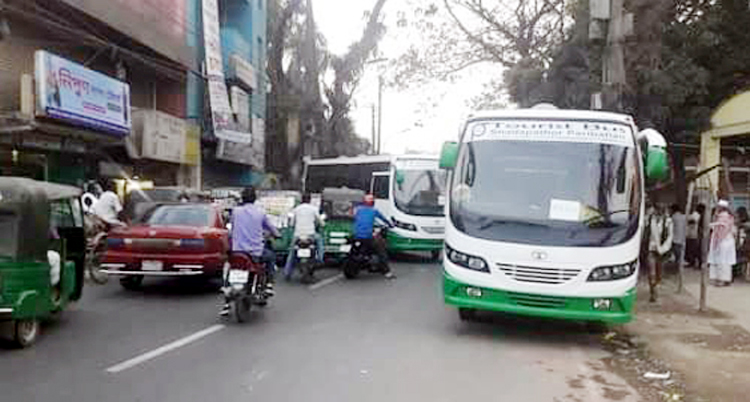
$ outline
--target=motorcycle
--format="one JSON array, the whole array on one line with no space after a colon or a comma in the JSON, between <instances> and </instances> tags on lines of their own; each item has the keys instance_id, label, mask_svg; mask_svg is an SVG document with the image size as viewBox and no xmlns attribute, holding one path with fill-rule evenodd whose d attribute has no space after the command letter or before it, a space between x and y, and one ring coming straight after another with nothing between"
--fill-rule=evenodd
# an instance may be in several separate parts
<instances>
[{"instance_id":1,"label":"motorcycle","mask_svg":"<svg viewBox=\"0 0 750 402\"><path fill-rule=\"evenodd\" d=\"M373 273L384 273L388 271L387 262L382 259L375 250L376 242L380 242L384 241L385 235L385 228L377 229L371 242L365 241L358 239L349 238L347 243L351 245L351 248L344 264L344 276L348 279L354 279L358 277L361 271Z\"/></svg>"},{"instance_id":2,"label":"motorcycle","mask_svg":"<svg viewBox=\"0 0 750 402\"><path fill-rule=\"evenodd\" d=\"M297 268L301 275L301 282L306 284L314 282L314 273L316 262L316 255L317 249L314 238L305 237L297 240L294 251L296 253L297 261Z\"/></svg>"},{"instance_id":3,"label":"motorcycle","mask_svg":"<svg viewBox=\"0 0 750 402\"><path fill-rule=\"evenodd\" d=\"M248 320L252 305L265 306L269 297L266 291L268 277L263 263L254 260L249 254L241 252L231 252L228 261L229 267L226 282L224 289L226 300L229 306L229 316L233 318L237 323L242 323Z\"/></svg>"}]
</instances>

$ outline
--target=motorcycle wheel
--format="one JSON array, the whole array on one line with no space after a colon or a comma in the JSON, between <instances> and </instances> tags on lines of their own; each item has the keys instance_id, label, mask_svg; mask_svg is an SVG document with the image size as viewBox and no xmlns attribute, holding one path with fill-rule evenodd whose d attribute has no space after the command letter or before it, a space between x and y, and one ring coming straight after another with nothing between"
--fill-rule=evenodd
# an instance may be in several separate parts
<instances>
[{"instance_id":1,"label":"motorcycle wheel","mask_svg":"<svg viewBox=\"0 0 750 402\"><path fill-rule=\"evenodd\" d=\"M243 323L247 321L249 317L250 309L250 304L247 298L243 297L230 301L230 316L234 318L237 323Z\"/></svg>"},{"instance_id":2,"label":"motorcycle wheel","mask_svg":"<svg viewBox=\"0 0 750 402\"><path fill-rule=\"evenodd\" d=\"M313 279L313 263L309 261L300 262L301 283L308 284L312 283Z\"/></svg>"},{"instance_id":3,"label":"motorcycle wheel","mask_svg":"<svg viewBox=\"0 0 750 402\"><path fill-rule=\"evenodd\" d=\"M101 272L100 263L99 252L94 251L87 253L85 261L85 269L88 274L88 278L96 284L102 285L108 283L109 276L105 273Z\"/></svg>"},{"instance_id":4,"label":"motorcycle wheel","mask_svg":"<svg viewBox=\"0 0 750 402\"><path fill-rule=\"evenodd\" d=\"M353 279L357 278L359 274L360 268L358 263L350 259L345 262L344 269L344 275L346 279Z\"/></svg>"}]
</instances>

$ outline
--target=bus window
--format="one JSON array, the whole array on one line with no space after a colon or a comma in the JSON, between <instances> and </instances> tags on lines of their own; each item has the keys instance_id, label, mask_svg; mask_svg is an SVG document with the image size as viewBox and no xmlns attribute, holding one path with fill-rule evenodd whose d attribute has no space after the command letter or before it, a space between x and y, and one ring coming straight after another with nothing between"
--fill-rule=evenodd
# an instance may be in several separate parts
<instances>
[{"instance_id":1,"label":"bus window","mask_svg":"<svg viewBox=\"0 0 750 402\"><path fill-rule=\"evenodd\" d=\"M388 199L389 195L389 175L379 175L373 176L372 183L372 190L373 196L377 199Z\"/></svg>"}]
</instances>

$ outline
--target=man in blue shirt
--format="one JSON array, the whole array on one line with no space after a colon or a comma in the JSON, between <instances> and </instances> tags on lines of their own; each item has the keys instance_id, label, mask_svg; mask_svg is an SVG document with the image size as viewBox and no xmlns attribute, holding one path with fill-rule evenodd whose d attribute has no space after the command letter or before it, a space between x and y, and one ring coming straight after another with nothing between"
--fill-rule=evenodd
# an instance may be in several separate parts
<instances>
[{"instance_id":1,"label":"man in blue shirt","mask_svg":"<svg viewBox=\"0 0 750 402\"><path fill-rule=\"evenodd\" d=\"M389 279L396 278L388 264L388 258L384 243L372 238L376 219L381 220L388 228L393 226L384 215L374 208L374 198L372 194L367 194L364 198L364 203L355 209L353 228L354 239L359 240L365 248L377 254L385 269L384 276Z\"/></svg>"},{"instance_id":2,"label":"man in blue shirt","mask_svg":"<svg viewBox=\"0 0 750 402\"><path fill-rule=\"evenodd\" d=\"M276 257L274 252L265 246L264 237L264 232L268 232L275 237L280 237L279 232L269 220L267 216L259 207L254 204L256 200L256 190L252 187L248 187L242 191L242 199L243 205L234 208L232 214L231 237L231 252L244 252L250 254L254 260L259 261L265 264L268 280L266 292L269 296L274 294L273 280ZM222 314L229 314L228 305L222 310Z\"/></svg>"}]
</instances>

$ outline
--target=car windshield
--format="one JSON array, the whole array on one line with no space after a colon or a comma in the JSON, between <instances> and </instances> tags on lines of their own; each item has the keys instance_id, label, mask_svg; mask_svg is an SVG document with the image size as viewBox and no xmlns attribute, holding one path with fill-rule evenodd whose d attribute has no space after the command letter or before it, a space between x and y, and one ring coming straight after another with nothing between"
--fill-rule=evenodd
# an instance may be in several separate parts
<instances>
[{"instance_id":1,"label":"car windshield","mask_svg":"<svg viewBox=\"0 0 750 402\"><path fill-rule=\"evenodd\" d=\"M515 140L469 141L462 147L452 185L450 214L455 226L464 233L484 239L536 245L561 246L610 246L625 242L637 232L640 209L640 175L636 147L592 142L581 143L576 142L529 141Z\"/></svg>"},{"instance_id":2,"label":"car windshield","mask_svg":"<svg viewBox=\"0 0 750 402\"><path fill-rule=\"evenodd\" d=\"M167 225L190 226L202 227L210 225L210 206L202 205L189 204L188 205L161 206L154 209L145 220L148 225Z\"/></svg>"},{"instance_id":3,"label":"car windshield","mask_svg":"<svg viewBox=\"0 0 750 402\"><path fill-rule=\"evenodd\" d=\"M442 216L444 213L444 196L446 177L445 171L437 170L409 170L404 169L398 171L396 180L394 180L393 189L394 199L396 207L403 212L410 215L427 216Z\"/></svg>"}]
</instances>

